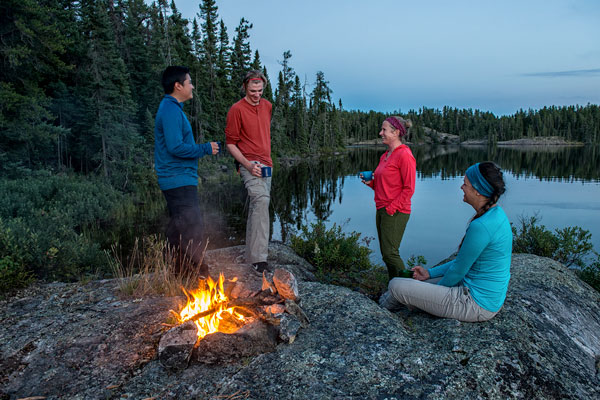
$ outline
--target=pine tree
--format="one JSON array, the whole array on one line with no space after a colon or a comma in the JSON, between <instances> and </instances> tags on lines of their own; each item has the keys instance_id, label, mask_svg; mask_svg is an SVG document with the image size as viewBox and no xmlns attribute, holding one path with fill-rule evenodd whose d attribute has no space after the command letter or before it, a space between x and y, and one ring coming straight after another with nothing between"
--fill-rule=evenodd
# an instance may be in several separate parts
<instances>
[{"instance_id":1,"label":"pine tree","mask_svg":"<svg viewBox=\"0 0 600 400\"><path fill-rule=\"evenodd\" d=\"M168 36L172 53L170 65L181 65L189 67L193 61L192 45L188 27L189 21L182 17L176 6L174 1L172 0L170 7L171 13L168 19Z\"/></svg>"},{"instance_id":2,"label":"pine tree","mask_svg":"<svg viewBox=\"0 0 600 400\"><path fill-rule=\"evenodd\" d=\"M238 26L235 30L236 34L233 40L233 47L231 55L231 80L233 84L237 86L243 79L249 68L252 55L249 42L249 30L254 26L244 18L242 18Z\"/></svg>"},{"instance_id":3,"label":"pine tree","mask_svg":"<svg viewBox=\"0 0 600 400\"><path fill-rule=\"evenodd\" d=\"M148 26L150 11L144 0L127 0L124 4L125 11L124 22L125 33L122 54L129 78L129 86L132 90L132 99L136 106L136 123L141 126L146 123L146 113L150 110L156 110L162 92L157 78L161 71L152 69L150 47L145 41L150 35ZM153 130L144 130L144 136L150 143L153 139Z\"/></svg>"},{"instance_id":4,"label":"pine tree","mask_svg":"<svg viewBox=\"0 0 600 400\"><path fill-rule=\"evenodd\" d=\"M109 21L107 2L99 0L82 0L82 24L87 46L87 59L80 69L84 79L81 89L86 99L87 113L86 129L84 133L82 146L88 149L91 165L100 169L105 177L122 188L128 185L130 176L139 156L140 140L134 120L134 104L131 99L128 74L124 63L119 54Z\"/></svg>"},{"instance_id":5,"label":"pine tree","mask_svg":"<svg viewBox=\"0 0 600 400\"><path fill-rule=\"evenodd\" d=\"M214 0L202 0L199 5L200 12L197 14L201 21L202 33L202 53L201 62L204 75L198 79L197 84L200 93L200 97L202 108L202 124L206 127L209 134L213 135L217 134L217 128L215 124L219 117L219 109L217 102L220 94L217 71L218 49L219 38L217 29L218 9Z\"/></svg>"},{"instance_id":6,"label":"pine tree","mask_svg":"<svg viewBox=\"0 0 600 400\"><path fill-rule=\"evenodd\" d=\"M2 68L0 68L0 170L15 172L18 167L34 168L55 165L59 162L57 147L61 137L66 137L67 131L53 125L54 116L50 112L50 101L44 89L50 90L51 84L67 74L69 67L65 62L65 53L72 42L60 33L65 11L59 8L59 2L49 2L48 7L34 0L3 0L0 4L0 52L2 59ZM66 6L65 2L60 2L60 6Z\"/></svg>"},{"instance_id":7,"label":"pine tree","mask_svg":"<svg viewBox=\"0 0 600 400\"><path fill-rule=\"evenodd\" d=\"M256 49L254 55L250 68L253 70L259 70L259 72L262 68L262 64L260 58L259 51L257 50Z\"/></svg>"},{"instance_id":8,"label":"pine tree","mask_svg":"<svg viewBox=\"0 0 600 400\"><path fill-rule=\"evenodd\" d=\"M295 76L292 98L293 128L291 132L291 140L294 146L301 154L306 153L309 151L307 130L306 129L307 120L306 105L306 101L299 77Z\"/></svg>"},{"instance_id":9,"label":"pine tree","mask_svg":"<svg viewBox=\"0 0 600 400\"><path fill-rule=\"evenodd\" d=\"M314 142L321 147L332 149L336 147L336 143L335 130L331 120L331 112L332 108L331 101L331 90L328 86L329 82L325 80L323 71L317 71L315 86L311 94L311 116L313 129L311 135L318 135L318 140Z\"/></svg>"}]
</instances>

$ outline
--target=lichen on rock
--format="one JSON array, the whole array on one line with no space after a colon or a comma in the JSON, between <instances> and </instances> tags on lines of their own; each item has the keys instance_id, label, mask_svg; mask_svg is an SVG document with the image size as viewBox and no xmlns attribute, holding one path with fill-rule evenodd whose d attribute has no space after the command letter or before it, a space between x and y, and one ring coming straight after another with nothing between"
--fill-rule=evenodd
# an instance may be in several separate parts
<instances>
[{"instance_id":1,"label":"lichen on rock","mask_svg":"<svg viewBox=\"0 0 600 400\"><path fill-rule=\"evenodd\" d=\"M269 258L270 265L291 270L298 279L299 294L310 325L300 330L292 343L280 342L273 352L245 358L232 363L211 365L193 364L183 371L173 372L162 366L157 358L158 342L163 331L161 326L169 317L168 309L177 309L182 298L155 297L140 299L119 299L116 280L97 281L84 284L50 284L37 286L0 304L0 399L44 396L48 399L139 398L153 397L162 399L195 398L209 399L243 393L250 399L313 399L317 398L364 399L522 398L551 399L564 398L585 399L600 398L600 377L598 363L600 352L600 294L578 279L574 273L553 260L530 255L513 255L509 292L504 307L493 320L483 323L466 323L433 317L418 311L389 312L361 294L345 288L313 282L310 267L286 246L271 244ZM207 258L228 260L228 269L240 261L241 248L214 250ZM262 277L256 277L260 289Z\"/></svg>"}]
</instances>

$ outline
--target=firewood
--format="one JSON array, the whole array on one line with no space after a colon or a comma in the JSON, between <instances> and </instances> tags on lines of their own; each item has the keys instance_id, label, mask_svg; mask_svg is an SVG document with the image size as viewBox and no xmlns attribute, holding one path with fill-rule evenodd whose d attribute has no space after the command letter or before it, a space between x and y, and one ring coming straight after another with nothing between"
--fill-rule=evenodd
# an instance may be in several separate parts
<instances>
[{"instance_id":1,"label":"firewood","mask_svg":"<svg viewBox=\"0 0 600 400\"><path fill-rule=\"evenodd\" d=\"M278 294L282 297L296 302L299 298L298 286L297 281L294 275L290 272L284 269L279 268L275 270L273 277L273 281L276 288Z\"/></svg>"},{"instance_id":2,"label":"firewood","mask_svg":"<svg viewBox=\"0 0 600 400\"><path fill-rule=\"evenodd\" d=\"M215 313L224 308L244 307L266 305L274 304L283 302L284 300L279 297L272 296L268 291L264 291L253 297L235 299L217 304L213 308L199 313L188 319L194 321Z\"/></svg>"},{"instance_id":3,"label":"firewood","mask_svg":"<svg viewBox=\"0 0 600 400\"><path fill-rule=\"evenodd\" d=\"M266 292L267 289L271 291L271 293L277 293L277 290L273 282L272 276L268 276L265 271L263 271L262 282L262 290Z\"/></svg>"}]
</instances>

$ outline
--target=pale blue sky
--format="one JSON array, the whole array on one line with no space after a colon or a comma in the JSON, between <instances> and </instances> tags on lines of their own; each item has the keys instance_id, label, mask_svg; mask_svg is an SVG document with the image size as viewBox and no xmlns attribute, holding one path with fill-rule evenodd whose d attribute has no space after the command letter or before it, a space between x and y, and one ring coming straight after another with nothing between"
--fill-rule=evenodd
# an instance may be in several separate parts
<instances>
[{"instance_id":1,"label":"pale blue sky","mask_svg":"<svg viewBox=\"0 0 600 400\"><path fill-rule=\"evenodd\" d=\"M314 83L316 71L322 70L330 84L335 101L341 98L346 109L387 111L417 109L422 106L440 108L445 105L461 108L475 108L501 114L512 114L520 108L539 108L549 106L600 104L600 0L445 1L402 1L306 0L300 1L278 0L218 0L219 18L223 18L231 39L242 16L255 25L250 31L251 50L258 49L273 83L275 83L283 51L291 50L291 65L302 80ZM192 19L199 10L197 0L176 0L177 7L186 18Z\"/></svg>"}]
</instances>

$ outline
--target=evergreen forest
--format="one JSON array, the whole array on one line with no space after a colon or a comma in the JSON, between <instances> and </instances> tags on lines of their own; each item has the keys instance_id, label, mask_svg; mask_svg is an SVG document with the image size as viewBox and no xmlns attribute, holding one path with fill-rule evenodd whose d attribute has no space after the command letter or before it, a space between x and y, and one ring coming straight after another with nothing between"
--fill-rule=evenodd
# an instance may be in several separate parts
<instances>
[{"instance_id":1,"label":"evergreen forest","mask_svg":"<svg viewBox=\"0 0 600 400\"><path fill-rule=\"evenodd\" d=\"M0 11L0 193L0 280L25 281L33 275L50 279L72 279L97 271L103 260L101 249L107 247L92 234L123 218L141 198L157 189L153 168L154 114L163 95L159 77L167 65L189 66L196 94L184 107L198 142L224 140L224 126L228 108L243 95L240 89L242 75L249 69L261 69L271 82L263 95L273 103L272 146L274 157L335 152L350 143L376 138L382 121L388 114L375 111L347 110L331 96L335 93L323 71L304 81L294 72L292 50L281 49L280 70L271 76L263 64L258 50L251 47L252 22L241 16L236 28L224 26L215 0L200 0L196 16L190 20L183 17L174 1L158 0L149 5L143 0L1 0ZM419 143L425 134L424 127L461 136L460 140L485 139L491 142L537 136L559 136L571 141L600 144L600 106L590 104L581 106L551 107L535 110L521 110L510 116L496 116L491 112L445 107L441 110L424 107L401 114L413 119L412 142Z\"/></svg>"}]
</instances>

